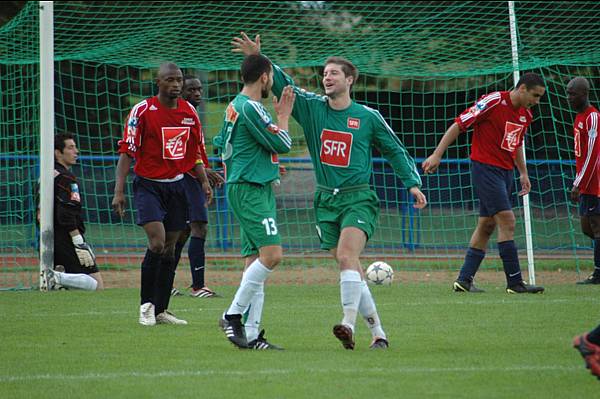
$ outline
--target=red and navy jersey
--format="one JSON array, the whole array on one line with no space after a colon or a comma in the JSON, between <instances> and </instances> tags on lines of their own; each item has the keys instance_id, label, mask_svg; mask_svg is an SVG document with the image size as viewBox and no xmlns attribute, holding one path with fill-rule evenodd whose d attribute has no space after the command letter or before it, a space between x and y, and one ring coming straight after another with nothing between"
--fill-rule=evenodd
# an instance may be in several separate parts
<instances>
[{"instance_id":1,"label":"red and navy jersey","mask_svg":"<svg viewBox=\"0 0 600 399\"><path fill-rule=\"evenodd\" d=\"M598 110L594 107L590 105L587 109L577 115L575 119L573 131L574 137L574 149L576 160L576 176L573 185L579 188L579 193L600 196L600 186L598 180L600 176L599 170L600 164L598 159L599 155L598 125L600 117Z\"/></svg>"},{"instance_id":2,"label":"red and navy jersey","mask_svg":"<svg viewBox=\"0 0 600 399\"><path fill-rule=\"evenodd\" d=\"M135 105L128 116L123 133L123 139L119 141L119 152L127 154L135 159L134 172L140 176L152 179L171 179L194 168L196 161L204 158L203 162L207 162L203 143L201 123L193 106L183 99L178 99L177 108L172 109L161 104L155 95Z\"/></svg>"},{"instance_id":3,"label":"red and navy jersey","mask_svg":"<svg viewBox=\"0 0 600 399\"><path fill-rule=\"evenodd\" d=\"M528 127L532 120L532 114L530 110L524 107L515 108L510 99L510 93L506 91L485 94L471 107L467 109L454 120L463 132L472 126L474 130L471 151L471 160L509 170L513 169L516 152L521 146Z\"/></svg>"}]
</instances>

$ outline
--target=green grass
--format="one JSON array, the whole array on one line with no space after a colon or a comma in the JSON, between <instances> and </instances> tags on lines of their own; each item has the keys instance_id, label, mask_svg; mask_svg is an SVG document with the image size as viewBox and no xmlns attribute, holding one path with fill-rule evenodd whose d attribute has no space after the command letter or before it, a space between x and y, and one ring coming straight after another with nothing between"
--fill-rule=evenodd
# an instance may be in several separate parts
<instances>
[{"instance_id":1,"label":"green grass","mask_svg":"<svg viewBox=\"0 0 600 399\"><path fill-rule=\"evenodd\" d=\"M313 286L268 286L263 321L268 339L287 348L284 352L255 352L238 350L228 343L215 323L234 293L234 287L220 287L226 298L206 300L184 297L173 298L170 309L190 322L188 326L143 327L137 324L138 292L133 289L113 289L98 293L76 292L0 292L0 335L2 339L0 370L0 398L86 397L111 398L153 397L252 398L447 398L514 398L583 398L598 395L598 383L584 368L582 359L570 346L571 336L595 327L600 299L596 287L580 287L573 284L549 286L545 295L511 296L503 293L500 285L482 285L488 292L479 296L449 293L447 284L397 284L391 287L374 287L373 292L392 347L385 352L368 351L369 335L361 320L358 325L356 351L345 351L330 333L332 325L340 320L339 288L335 285Z\"/></svg>"}]
</instances>

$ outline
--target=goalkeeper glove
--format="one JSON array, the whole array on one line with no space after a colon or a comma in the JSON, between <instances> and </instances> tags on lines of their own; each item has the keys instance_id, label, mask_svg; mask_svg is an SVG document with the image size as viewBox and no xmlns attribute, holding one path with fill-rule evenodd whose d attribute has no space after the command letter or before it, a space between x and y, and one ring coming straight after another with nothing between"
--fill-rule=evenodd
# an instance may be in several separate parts
<instances>
[{"instance_id":1,"label":"goalkeeper glove","mask_svg":"<svg viewBox=\"0 0 600 399\"><path fill-rule=\"evenodd\" d=\"M91 248L88 244L84 242L82 235L77 235L72 237L72 241L74 245L75 251L78 257L80 264L85 267L91 267L95 265L95 256Z\"/></svg>"}]
</instances>

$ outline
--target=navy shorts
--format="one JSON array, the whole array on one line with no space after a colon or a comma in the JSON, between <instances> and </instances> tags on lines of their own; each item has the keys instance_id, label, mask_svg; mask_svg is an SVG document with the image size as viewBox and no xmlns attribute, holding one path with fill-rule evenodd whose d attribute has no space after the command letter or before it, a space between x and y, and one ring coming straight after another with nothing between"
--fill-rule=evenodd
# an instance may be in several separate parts
<instances>
[{"instance_id":1,"label":"navy shorts","mask_svg":"<svg viewBox=\"0 0 600 399\"><path fill-rule=\"evenodd\" d=\"M157 182L137 176L133 180L134 203L137 213L136 223L141 226L151 222L157 221L162 222L166 231L177 231L184 230L186 226L187 214L187 202L183 183L183 179L175 182Z\"/></svg>"},{"instance_id":2,"label":"navy shorts","mask_svg":"<svg viewBox=\"0 0 600 399\"><path fill-rule=\"evenodd\" d=\"M188 213L187 222L208 222L208 214L206 204L206 197L201 185L197 179L186 173L184 176L183 183L187 200L187 211Z\"/></svg>"},{"instance_id":3,"label":"navy shorts","mask_svg":"<svg viewBox=\"0 0 600 399\"><path fill-rule=\"evenodd\" d=\"M511 200L511 196L513 187L514 175L513 170L508 170L494 166L481 163L473 160L471 170L473 188L476 195L480 201L480 217L491 217L499 212L512 209Z\"/></svg>"},{"instance_id":4,"label":"navy shorts","mask_svg":"<svg viewBox=\"0 0 600 399\"><path fill-rule=\"evenodd\" d=\"M600 202L597 196L588 194L581 194L579 197L579 216L591 216L600 214Z\"/></svg>"}]
</instances>

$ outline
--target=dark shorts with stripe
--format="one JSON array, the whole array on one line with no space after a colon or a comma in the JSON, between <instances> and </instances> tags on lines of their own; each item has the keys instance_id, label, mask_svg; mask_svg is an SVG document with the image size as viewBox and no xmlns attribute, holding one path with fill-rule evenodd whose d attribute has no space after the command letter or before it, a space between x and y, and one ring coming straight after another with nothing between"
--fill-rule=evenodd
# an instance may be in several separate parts
<instances>
[{"instance_id":1,"label":"dark shorts with stripe","mask_svg":"<svg viewBox=\"0 0 600 399\"><path fill-rule=\"evenodd\" d=\"M133 180L134 204L137 211L136 223L141 226L154 221L162 222L166 231L177 231L184 230L187 224L187 200L183 183L183 179L173 182L158 182L137 176Z\"/></svg>"},{"instance_id":2,"label":"dark shorts with stripe","mask_svg":"<svg viewBox=\"0 0 600 399\"><path fill-rule=\"evenodd\" d=\"M579 216L591 216L600 214L600 202L598 197L594 195L586 194L581 194L579 197Z\"/></svg>"},{"instance_id":3,"label":"dark shorts with stripe","mask_svg":"<svg viewBox=\"0 0 600 399\"><path fill-rule=\"evenodd\" d=\"M183 183L188 204L187 211L188 213L187 222L208 222L208 214L206 204L206 197L201 185L197 179L186 173L184 174Z\"/></svg>"},{"instance_id":4,"label":"dark shorts with stripe","mask_svg":"<svg viewBox=\"0 0 600 399\"><path fill-rule=\"evenodd\" d=\"M499 212L512 209L511 200L514 178L514 171L505 169L475 161L472 161L471 171L473 188L476 195L480 201L480 217L491 217Z\"/></svg>"}]
</instances>

